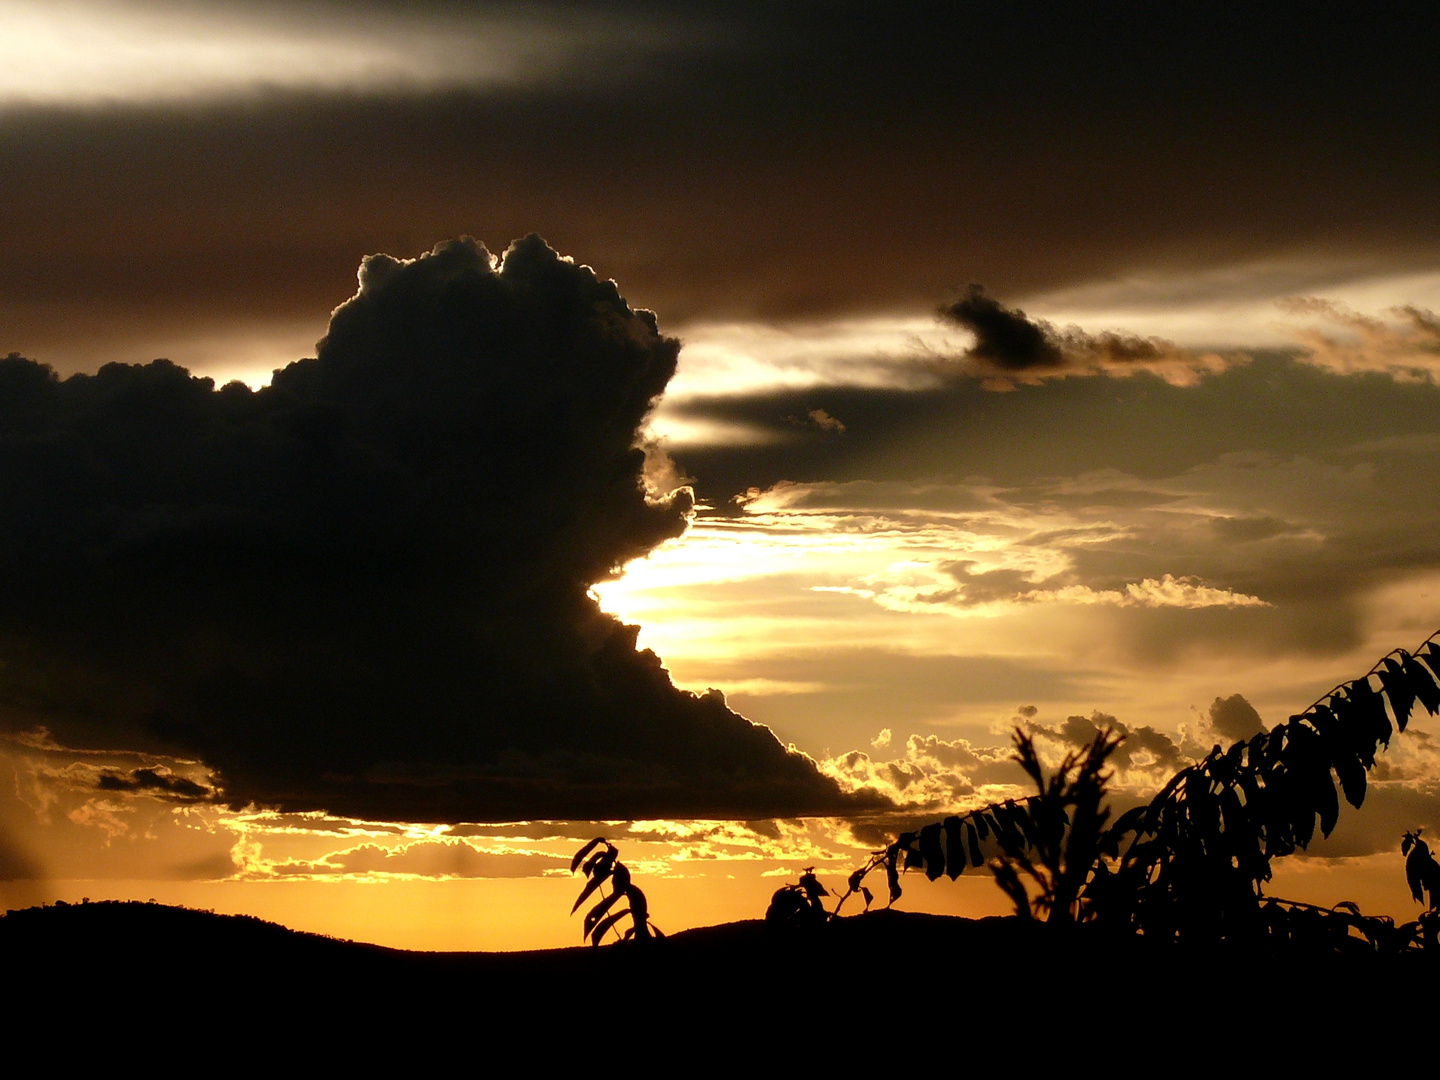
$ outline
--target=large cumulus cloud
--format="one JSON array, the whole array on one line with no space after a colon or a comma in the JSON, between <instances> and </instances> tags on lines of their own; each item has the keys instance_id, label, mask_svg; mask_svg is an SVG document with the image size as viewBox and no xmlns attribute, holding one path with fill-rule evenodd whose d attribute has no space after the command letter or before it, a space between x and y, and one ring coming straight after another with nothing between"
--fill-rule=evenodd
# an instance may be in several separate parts
<instances>
[{"instance_id":1,"label":"large cumulus cloud","mask_svg":"<svg viewBox=\"0 0 1440 1080\"><path fill-rule=\"evenodd\" d=\"M454 241L411 263L374 255L362 264L358 294L336 310L315 358L285 367L265 390L214 385L162 360L59 380L49 368L14 356L0 364L0 702L8 727L44 726L69 745L145 748L197 756L212 767L227 800L417 819L785 814L853 806L810 763L728 709L718 693L699 697L676 690L655 655L635 649L635 631L601 612L587 589L687 526L690 492L647 489L636 431L675 370L678 342L660 335L652 314L630 309L615 288L529 236L496 261L474 240Z\"/></svg>"}]
</instances>

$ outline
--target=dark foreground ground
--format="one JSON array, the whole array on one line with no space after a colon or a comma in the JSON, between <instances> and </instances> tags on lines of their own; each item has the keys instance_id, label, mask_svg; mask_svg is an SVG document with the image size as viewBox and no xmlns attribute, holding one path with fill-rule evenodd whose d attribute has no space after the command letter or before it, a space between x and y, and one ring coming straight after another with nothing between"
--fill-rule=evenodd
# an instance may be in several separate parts
<instances>
[{"instance_id":1,"label":"dark foreground ground","mask_svg":"<svg viewBox=\"0 0 1440 1080\"><path fill-rule=\"evenodd\" d=\"M12 1032L84 1018L78 1035L181 1031L191 1036L302 1027L388 1038L409 1026L487 1038L517 1038L540 1051L663 1040L721 1052L746 1040L822 1040L829 1054L853 1050L940 1062L977 1053L1018 1060L1056 1053L1141 1053L1145 1047L1190 1046L1197 1053L1242 1037L1255 1053L1293 1053L1296 1039L1341 1053L1365 1046L1381 1052L1421 1015L1432 1019L1440 1002L1440 967L1417 956L1383 962L1375 958L1242 953L1227 949L1165 949L999 918L975 920L886 911L841 920L809 933L775 934L757 920L683 932L651 948L580 948L522 953L415 953L329 939L253 919L140 903L108 902L27 909L0 917L0 953L12 1002L4 1014Z\"/></svg>"}]
</instances>

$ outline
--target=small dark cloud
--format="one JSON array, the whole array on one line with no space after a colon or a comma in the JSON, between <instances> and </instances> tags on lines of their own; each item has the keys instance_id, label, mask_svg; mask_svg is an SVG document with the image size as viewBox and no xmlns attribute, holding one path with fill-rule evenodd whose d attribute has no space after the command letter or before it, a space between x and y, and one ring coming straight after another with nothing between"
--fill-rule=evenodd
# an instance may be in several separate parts
<instances>
[{"instance_id":1,"label":"small dark cloud","mask_svg":"<svg viewBox=\"0 0 1440 1080\"><path fill-rule=\"evenodd\" d=\"M1051 375L1106 372L1145 368L1219 366L1219 358L1202 358L1160 338L1112 332L1090 333L1074 326L1061 329L1044 320L1030 318L1019 308L1007 308L985 293L982 286L972 283L961 298L939 309L941 320L973 334L974 342L963 358L965 373L989 378L997 386L1013 385L1010 378L1028 382ZM1193 372L1181 375L1186 382L1193 378Z\"/></svg>"},{"instance_id":2,"label":"small dark cloud","mask_svg":"<svg viewBox=\"0 0 1440 1080\"><path fill-rule=\"evenodd\" d=\"M213 790L185 777L175 775L164 769L146 768L137 768L126 773L116 770L104 770L98 777L96 785L100 790L135 792L185 800L205 799L214 795Z\"/></svg>"},{"instance_id":3,"label":"small dark cloud","mask_svg":"<svg viewBox=\"0 0 1440 1080\"><path fill-rule=\"evenodd\" d=\"M1011 599L1024 592L1037 588L1037 584L1026 572L1010 569L997 569L986 571L975 571L970 568L976 564L970 561L959 561L945 565L944 569L962 585L962 605L969 606L998 600Z\"/></svg>"},{"instance_id":4,"label":"small dark cloud","mask_svg":"<svg viewBox=\"0 0 1440 1080\"><path fill-rule=\"evenodd\" d=\"M972 333L976 339L967 356L996 369L1016 372L1059 367L1064 363L1064 355L1049 324L1030 320L1022 310L1005 308L997 301L985 295L981 285L972 284L960 299L940 310L942 319Z\"/></svg>"},{"instance_id":5,"label":"small dark cloud","mask_svg":"<svg viewBox=\"0 0 1440 1080\"><path fill-rule=\"evenodd\" d=\"M0 701L11 726L45 724L63 744L164 751L203 759L228 801L390 819L472 820L758 815L832 811L854 805L813 764L729 709L721 695L677 691L655 654L635 648L636 630L601 612L589 588L687 527L690 488L651 484L637 430L674 372L680 343L659 333L654 315L628 306L614 286L529 236L496 260L474 240L452 241L409 263L379 254L363 261L358 294L335 310L315 358L288 365L265 390L215 385L163 360L66 378L18 356L0 362ZM107 772L110 788L193 797L186 780L147 770Z\"/></svg>"},{"instance_id":6,"label":"small dark cloud","mask_svg":"<svg viewBox=\"0 0 1440 1080\"><path fill-rule=\"evenodd\" d=\"M1216 697L1209 707L1208 712L1209 725L1215 734L1230 742L1245 740L1262 733L1266 730L1257 711L1242 695L1237 693L1227 698Z\"/></svg>"},{"instance_id":7,"label":"small dark cloud","mask_svg":"<svg viewBox=\"0 0 1440 1080\"><path fill-rule=\"evenodd\" d=\"M1051 727L1033 722L1026 725L1033 734L1044 736L1075 750L1091 745L1101 731L1108 729L1121 736L1122 741L1109 759L1122 771L1139 770L1167 777L1191 762L1179 743L1168 734L1148 725L1131 728L1114 717L1096 710L1090 716L1070 715L1058 726Z\"/></svg>"}]
</instances>

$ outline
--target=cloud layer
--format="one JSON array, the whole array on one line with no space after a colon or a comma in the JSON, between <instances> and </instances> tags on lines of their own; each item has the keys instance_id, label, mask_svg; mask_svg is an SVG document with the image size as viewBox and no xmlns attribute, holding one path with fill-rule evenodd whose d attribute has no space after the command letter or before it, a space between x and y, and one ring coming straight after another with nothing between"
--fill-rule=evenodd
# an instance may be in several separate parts
<instances>
[{"instance_id":1,"label":"cloud layer","mask_svg":"<svg viewBox=\"0 0 1440 1080\"><path fill-rule=\"evenodd\" d=\"M795 813L839 809L847 800L810 763L726 708L722 696L677 692L655 655L635 649L635 630L600 612L588 589L687 526L690 490L648 488L637 430L674 371L679 342L661 336L651 313L630 309L614 287L532 237L516 242L499 262L473 240L449 242L411 263L374 255L361 265L359 293L335 311L316 358L289 365L263 390L214 385L162 360L59 381L49 369L14 356L0 364L0 594L1 701L10 727L46 726L68 745L166 749L203 758L230 800L413 820ZM162 776L115 775L111 786L175 787Z\"/></svg>"},{"instance_id":2,"label":"cloud layer","mask_svg":"<svg viewBox=\"0 0 1440 1080\"><path fill-rule=\"evenodd\" d=\"M1158 277L1184 283L1179 300L1204 290L1200 276L1279 261L1301 266L1281 295L1367 275L1434 270L1437 220L1431 138L1440 109L1429 66L1437 13L1333 7L1304 21L1251 11L1238 34L1207 10L1052 9L1043 20L1013 5L938 7L911 21L869 5L687 5L399 3L139 5L74 3L13 4L0 148L9 181L0 215L0 347L91 370L102 359L235 360L205 341L270 342L292 327L308 343L359 251L406 249L483 226L498 241L540 225L565 249L600 253L631 296L680 323L922 314L966 280L982 280L1004 298ZM1108 71L1095 57L1125 57Z\"/></svg>"}]
</instances>

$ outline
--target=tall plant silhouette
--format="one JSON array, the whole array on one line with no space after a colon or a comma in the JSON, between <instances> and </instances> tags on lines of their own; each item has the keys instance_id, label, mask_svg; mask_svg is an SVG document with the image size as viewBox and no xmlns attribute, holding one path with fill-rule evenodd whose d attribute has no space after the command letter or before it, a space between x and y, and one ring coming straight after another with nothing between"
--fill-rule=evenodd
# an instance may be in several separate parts
<instances>
[{"instance_id":1,"label":"tall plant silhouette","mask_svg":"<svg viewBox=\"0 0 1440 1080\"><path fill-rule=\"evenodd\" d=\"M1030 830L1020 830L1020 844L1013 835L999 834L1003 857L991 863L998 885L1008 894L1021 917L1042 916L1052 922L1074 922L1083 919L1082 896L1102 858L1110 809L1104 804L1109 774L1104 771L1108 760L1123 739L1108 728L1098 733L1089 747L1070 752L1047 780L1031 736L1018 728L1015 732L1016 760L1037 786L1038 796L1029 805ZM1035 888L1027 888L1024 878Z\"/></svg>"}]
</instances>

